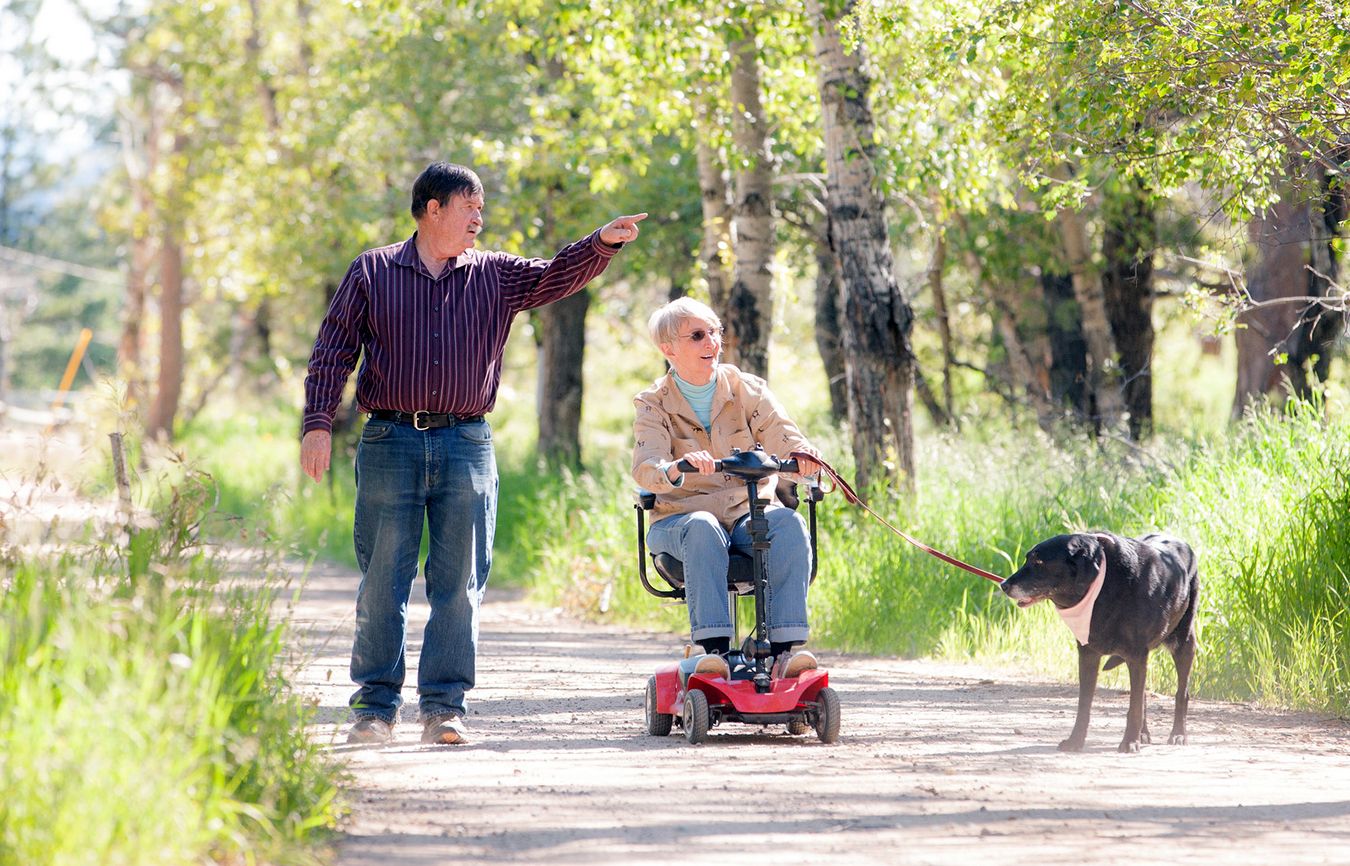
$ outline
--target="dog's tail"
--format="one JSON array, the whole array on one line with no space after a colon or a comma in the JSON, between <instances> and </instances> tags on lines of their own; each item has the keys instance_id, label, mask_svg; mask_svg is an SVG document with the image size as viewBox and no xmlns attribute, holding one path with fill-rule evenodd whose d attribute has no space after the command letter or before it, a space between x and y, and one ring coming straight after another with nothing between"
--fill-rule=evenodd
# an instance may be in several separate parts
<instances>
[{"instance_id":1,"label":"dog's tail","mask_svg":"<svg viewBox=\"0 0 1350 866\"><path fill-rule=\"evenodd\" d=\"M1110 670L1122 664L1125 660L1121 657L1117 655L1111 655L1106 661L1102 669L1104 671Z\"/></svg>"}]
</instances>

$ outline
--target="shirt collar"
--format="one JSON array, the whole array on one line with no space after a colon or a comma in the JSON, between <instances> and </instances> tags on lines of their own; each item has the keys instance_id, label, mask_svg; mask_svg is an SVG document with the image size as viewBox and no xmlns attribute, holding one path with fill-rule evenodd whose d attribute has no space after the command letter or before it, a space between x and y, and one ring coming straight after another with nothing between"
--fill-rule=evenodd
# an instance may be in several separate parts
<instances>
[{"instance_id":1,"label":"shirt collar","mask_svg":"<svg viewBox=\"0 0 1350 866\"><path fill-rule=\"evenodd\" d=\"M695 385L684 380L672 369L670 373L672 379L682 391L699 396L715 392L718 385L718 378L716 374L716 368L715 366L713 375L708 382L701 385Z\"/></svg>"},{"instance_id":2,"label":"shirt collar","mask_svg":"<svg viewBox=\"0 0 1350 866\"><path fill-rule=\"evenodd\" d=\"M425 272L425 267L421 265L421 260L415 245L417 231L410 238L404 242L393 260L396 264ZM472 249L468 249L450 261L450 267L444 270L440 276L442 277L452 271L472 264L478 251Z\"/></svg>"}]
</instances>

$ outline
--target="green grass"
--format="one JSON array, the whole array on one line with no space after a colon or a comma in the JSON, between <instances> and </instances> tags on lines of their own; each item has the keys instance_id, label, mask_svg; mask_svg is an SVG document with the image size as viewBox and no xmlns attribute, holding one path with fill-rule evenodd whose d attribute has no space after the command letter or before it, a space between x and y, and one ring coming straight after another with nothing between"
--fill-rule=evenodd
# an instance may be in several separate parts
<instances>
[{"instance_id":1,"label":"green grass","mask_svg":"<svg viewBox=\"0 0 1350 866\"><path fill-rule=\"evenodd\" d=\"M1202 579L1201 654L1194 673L1197 695L1344 713L1350 710L1350 638L1345 611L1350 590L1350 425L1327 423L1311 405L1282 416L1261 412L1223 436L1156 442L1144 450L1116 442L1056 441L1023 431L957 439L931 436L921 441L919 494L908 501L874 488L867 498L882 515L924 542L971 563L1006 576L1037 541L1062 532L1103 529L1131 535L1164 530L1188 540L1200 555ZM1046 605L1020 612L992 584L940 562L907 544L834 495L821 513L820 576L812 591L813 646L851 651L954 658L1015 667L1070 681L1077 674L1071 639ZM530 535L541 540L535 588L542 599L593 615L685 629L684 609L663 607L640 589L635 572L635 532L626 472L608 471L556 480L538 491ZM1150 673L1155 689L1172 689L1175 676L1169 661L1158 661ZM1124 669L1105 675L1104 682L1123 687ZM828 452L841 453L843 442L825 442Z\"/></svg>"},{"instance_id":2,"label":"green grass","mask_svg":"<svg viewBox=\"0 0 1350 866\"><path fill-rule=\"evenodd\" d=\"M277 582L263 563L245 581L229 579L222 564L194 543L211 493L189 475L159 493L152 525L121 536L114 530L65 542L63 554L46 554L7 546L0 602L0 782L0 864L149 864L208 862L310 862L339 815L335 766L304 734L309 710L290 690L281 666L286 629L269 616Z\"/></svg>"}]
</instances>

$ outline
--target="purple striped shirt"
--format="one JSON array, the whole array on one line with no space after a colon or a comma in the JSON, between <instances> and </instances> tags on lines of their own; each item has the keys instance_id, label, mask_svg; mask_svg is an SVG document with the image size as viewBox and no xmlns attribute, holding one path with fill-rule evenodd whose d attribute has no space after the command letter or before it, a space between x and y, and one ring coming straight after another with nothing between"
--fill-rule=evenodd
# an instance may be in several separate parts
<instances>
[{"instance_id":1,"label":"purple striped shirt","mask_svg":"<svg viewBox=\"0 0 1350 866\"><path fill-rule=\"evenodd\" d=\"M420 260L413 237L404 242L366 251L355 259L339 287L320 328L309 363L306 380L303 431L330 430L346 381L363 351L364 357L357 380L356 398L361 411L388 410L479 415L493 410L501 377L502 356L512 320L518 312L550 303L577 292L604 270L619 247L602 243L598 231L563 248L552 260L520 257L500 252L469 249L451 261L439 277L433 278Z\"/></svg>"}]
</instances>

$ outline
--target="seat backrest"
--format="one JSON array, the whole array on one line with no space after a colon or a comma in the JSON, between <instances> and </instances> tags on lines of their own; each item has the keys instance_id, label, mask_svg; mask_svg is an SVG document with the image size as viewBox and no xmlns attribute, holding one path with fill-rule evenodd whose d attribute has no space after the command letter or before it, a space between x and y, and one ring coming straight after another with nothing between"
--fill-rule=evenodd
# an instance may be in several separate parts
<instances>
[{"instance_id":1,"label":"seat backrest","mask_svg":"<svg viewBox=\"0 0 1350 866\"><path fill-rule=\"evenodd\" d=\"M748 595L753 593L753 561L750 556L731 550L729 558L727 579L728 591L741 595ZM656 571L673 589L683 590L685 583L685 578L683 564L680 560L668 553L652 553L651 557Z\"/></svg>"}]
</instances>

